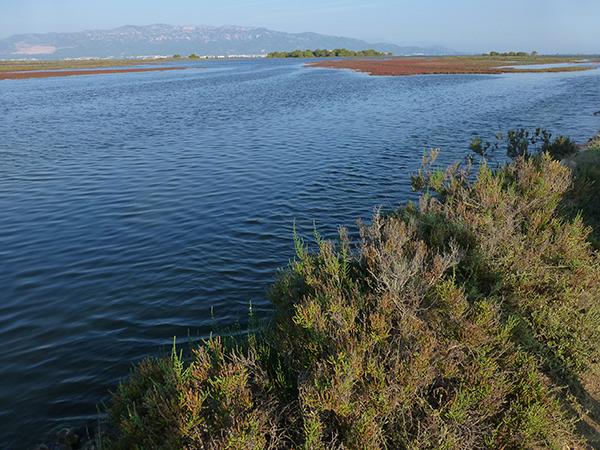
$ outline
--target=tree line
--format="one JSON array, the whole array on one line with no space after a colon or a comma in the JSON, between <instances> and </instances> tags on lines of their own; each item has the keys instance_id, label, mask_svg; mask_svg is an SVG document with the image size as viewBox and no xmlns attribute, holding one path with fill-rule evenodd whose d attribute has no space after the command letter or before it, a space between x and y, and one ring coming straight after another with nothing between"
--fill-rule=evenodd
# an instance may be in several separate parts
<instances>
[{"instance_id":1,"label":"tree line","mask_svg":"<svg viewBox=\"0 0 600 450\"><path fill-rule=\"evenodd\" d=\"M308 50L298 50L287 52L272 52L267 55L268 58L312 58L335 57L373 57L388 56L392 53L385 52L381 52L371 49L356 51L345 49L335 49L331 50L325 49L320 49L312 50L306 49Z\"/></svg>"}]
</instances>

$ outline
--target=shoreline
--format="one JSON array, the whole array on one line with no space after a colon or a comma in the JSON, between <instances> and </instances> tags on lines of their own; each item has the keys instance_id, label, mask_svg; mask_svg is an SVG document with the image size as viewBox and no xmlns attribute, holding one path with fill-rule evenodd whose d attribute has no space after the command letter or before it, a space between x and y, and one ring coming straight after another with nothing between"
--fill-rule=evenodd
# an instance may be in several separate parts
<instances>
[{"instance_id":1,"label":"shoreline","mask_svg":"<svg viewBox=\"0 0 600 450\"><path fill-rule=\"evenodd\" d=\"M495 75L509 73L552 73L584 71L597 69L594 65L585 65L571 58L542 58L535 60L496 59L481 57L416 57L414 58L395 58L380 60L369 59L324 61L306 63L306 67L311 67L335 69L346 69L374 76L400 76L423 75L451 75L464 74L483 75L488 74ZM519 66L555 64L566 63L573 65L558 67L533 68L529 67L519 69ZM598 63L594 59L591 64Z\"/></svg>"},{"instance_id":2,"label":"shoreline","mask_svg":"<svg viewBox=\"0 0 600 450\"><path fill-rule=\"evenodd\" d=\"M34 70L30 71L28 70L12 72L0 72L0 80L18 80L23 79L46 78L91 75L113 74L132 73L138 73L162 71L185 70L187 69L184 67L156 67L152 68L133 68L119 69L115 68L109 69L84 69L62 70Z\"/></svg>"}]
</instances>

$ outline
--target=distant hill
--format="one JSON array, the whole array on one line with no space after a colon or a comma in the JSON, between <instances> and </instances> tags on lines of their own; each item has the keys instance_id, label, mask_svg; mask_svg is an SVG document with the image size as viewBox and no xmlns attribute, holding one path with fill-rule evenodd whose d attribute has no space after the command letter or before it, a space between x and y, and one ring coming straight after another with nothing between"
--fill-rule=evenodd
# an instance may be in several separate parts
<instances>
[{"instance_id":1,"label":"distant hill","mask_svg":"<svg viewBox=\"0 0 600 450\"><path fill-rule=\"evenodd\" d=\"M205 55L258 55L276 51L289 51L297 49L333 48L346 48L352 50L361 50L371 48L396 55L410 55L421 54L430 55L455 54L452 50L439 46L424 47L412 46L401 46L385 43L370 43L356 39L311 33L287 33L261 28L230 26L215 27L211 26L177 26L162 24L156 24L145 26L125 26L110 30L94 30L66 33L22 34L0 40L0 59L32 58L49 59L92 57L131 57L136 56L184 54L195 53Z\"/></svg>"}]
</instances>

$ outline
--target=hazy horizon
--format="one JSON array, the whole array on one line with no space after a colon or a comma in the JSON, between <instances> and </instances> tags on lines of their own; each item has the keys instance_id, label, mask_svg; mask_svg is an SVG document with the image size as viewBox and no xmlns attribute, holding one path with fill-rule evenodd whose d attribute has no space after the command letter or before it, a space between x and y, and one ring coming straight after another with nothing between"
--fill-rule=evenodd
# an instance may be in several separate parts
<instances>
[{"instance_id":1,"label":"hazy horizon","mask_svg":"<svg viewBox=\"0 0 600 450\"><path fill-rule=\"evenodd\" d=\"M58 0L52 3L42 0L23 0L3 6L3 13L0 19L0 38L26 33L75 32L91 29L109 29L127 25L147 25L155 23L165 23L173 25L233 25L259 27L288 32L310 32L356 38L372 42L386 42L401 45L442 45L459 51L470 52L521 50L549 53L600 53L600 28L595 24L600 14L600 3L593 0L507 0L484 3L474 0L456 0L450 4L442 0L378 0L365 4L354 0L292 1L283 5L273 0L242 1L238 0L224 0L218 5L190 0L173 0L167 9L159 0L131 0L126 3L115 0L90 0L83 9L76 0Z\"/></svg>"}]
</instances>

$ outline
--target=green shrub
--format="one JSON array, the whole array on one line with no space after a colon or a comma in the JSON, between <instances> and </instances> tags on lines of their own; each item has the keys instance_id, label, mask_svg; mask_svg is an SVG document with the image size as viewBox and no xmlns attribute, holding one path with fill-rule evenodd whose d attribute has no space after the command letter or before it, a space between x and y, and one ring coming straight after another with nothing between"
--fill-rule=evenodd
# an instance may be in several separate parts
<instances>
[{"instance_id":1,"label":"green shrub","mask_svg":"<svg viewBox=\"0 0 600 450\"><path fill-rule=\"evenodd\" d=\"M120 386L108 411L122 434L112 447L125 449L242 448L278 448L281 432L277 427L277 401L270 391L269 375L258 365L254 351L242 352L232 348L226 349L220 339L213 339L194 351L192 363L185 364L174 348L171 359L160 359L148 360L139 365L129 381Z\"/></svg>"},{"instance_id":2,"label":"green shrub","mask_svg":"<svg viewBox=\"0 0 600 450\"><path fill-rule=\"evenodd\" d=\"M563 136L559 136L552 142L547 144L542 150L549 153L553 158L558 160L562 160L567 157L574 155L578 151L578 147L576 143L568 137Z\"/></svg>"},{"instance_id":3,"label":"green shrub","mask_svg":"<svg viewBox=\"0 0 600 450\"><path fill-rule=\"evenodd\" d=\"M486 141L484 142L480 137L476 136L472 139L470 146L471 151L481 156L487 157L491 152L505 146L506 155L511 158L527 157L543 153L547 153L555 159L562 160L577 153L578 147L574 141L565 136L559 136L552 141L552 135L549 131L539 128L532 130L521 128L522 129L509 130L505 138L500 132L496 136L496 141L493 143Z\"/></svg>"},{"instance_id":4,"label":"green shrub","mask_svg":"<svg viewBox=\"0 0 600 450\"><path fill-rule=\"evenodd\" d=\"M585 223L593 228L592 237L592 242L596 248L600 248L600 137L597 137L588 143L582 151L572 157L570 162L573 167L573 175L574 181L572 186L563 201L563 208L568 216L575 217L580 213Z\"/></svg>"},{"instance_id":5,"label":"green shrub","mask_svg":"<svg viewBox=\"0 0 600 450\"><path fill-rule=\"evenodd\" d=\"M444 171L436 170L433 153L413 180L413 185L424 192L419 202L387 215L376 214L371 223L359 225L360 241L352 245L344 228L335 243L315 237L315 250L295 236L297 257L279 276L270 294L276 312L269 327L260 336L252 336L243 347L225 347L218 338L197 349L187 365L175 351L171 358L144 362L115 394L109 415L118 432L112 444L116 448L301 448L310 449L449 448L567 448L583 445L584 438L577 432L573 408L559 388L586 372L599 357L600 260L587 241L589 231L579 219L562 219L557 208L571 183L570 171L547 155L522 157L494 171L484 163L474 178L470 166L455 165Z\"/></svg>"}]
</instances>

